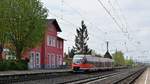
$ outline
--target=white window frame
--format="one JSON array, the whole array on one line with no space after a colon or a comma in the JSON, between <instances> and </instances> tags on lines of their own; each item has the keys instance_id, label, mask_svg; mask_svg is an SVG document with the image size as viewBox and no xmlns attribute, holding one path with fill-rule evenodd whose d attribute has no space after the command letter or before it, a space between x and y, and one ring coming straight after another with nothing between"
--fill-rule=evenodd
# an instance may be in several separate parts
<instances>
[{"instance_id":1,"label":"white window frame","mask_svg":"<svg viewBox=\"0 0 150 84\"><path fill-rule=\"evenodd\" d=\"M48 35L47 38L47 45L50 46L56 47L56 38L53 36Z\"/></svg>"},{"instance_id":2,"label":"white window frame","mask_svg":"<svg viewBox=\"0 0 150 84\"><path fill-rule=\"evenodd\" d=\"M31 69L35 68L35 52L31 51L30 54L29 61L29 65Z\"/></svg>"}]
</instances>

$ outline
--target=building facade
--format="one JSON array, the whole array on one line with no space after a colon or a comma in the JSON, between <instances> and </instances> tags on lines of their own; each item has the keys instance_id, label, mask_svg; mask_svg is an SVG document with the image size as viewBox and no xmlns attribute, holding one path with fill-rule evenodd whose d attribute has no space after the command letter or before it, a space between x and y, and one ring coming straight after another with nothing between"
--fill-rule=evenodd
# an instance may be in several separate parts
<instances>
[{"instance_id":1,"label":"building facade","mask_svg":"<svg viewBox=\"0 0 150 84\"><path fill-rule=\"evenodd\" d=\"M64 53L63 55L64 48L63 50L64 46L64 39L63 39L58 36L57 35L57 34L62 31L61 30L56 20L57 19L48 19L47 22L47 28L45 32L44 39L40 45L39 45L35 48L28 50L27 51L23 53L23 57L29 59L29 64L28 62L29 69L46 69L59 68L63 63L63 57Z\"/></svg>"}]
</instances>

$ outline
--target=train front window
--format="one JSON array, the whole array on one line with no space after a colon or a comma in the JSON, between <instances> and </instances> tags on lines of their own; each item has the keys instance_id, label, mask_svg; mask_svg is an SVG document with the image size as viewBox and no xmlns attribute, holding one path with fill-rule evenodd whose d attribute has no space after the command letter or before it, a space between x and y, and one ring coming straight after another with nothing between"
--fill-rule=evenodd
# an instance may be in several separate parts
<instances>
[{"instance_id":1,"label":"train front window","mask_svg":"<svg viewBox=\"0 0 150 84\"><path fill-rule=\"evenodd\" d=\"M79 58L77 59L73 59L73 63L76 64L80 64L81 63L81 59Z\"/></svg>"}]
</instances>

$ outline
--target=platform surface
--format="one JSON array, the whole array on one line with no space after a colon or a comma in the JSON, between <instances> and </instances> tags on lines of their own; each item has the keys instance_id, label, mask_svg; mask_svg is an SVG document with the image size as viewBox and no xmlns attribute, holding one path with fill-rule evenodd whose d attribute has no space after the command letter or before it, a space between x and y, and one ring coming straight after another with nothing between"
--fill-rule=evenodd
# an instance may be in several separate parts
<instances>
[{"instance_id":1,"label":"platform surface","mask_svg":"<svg viewBox=\"0 0 150 84\"><path fill-rule=\"evenodd\" d=\"M30 74L43 73L53 73L66 72L70 72L72 70L70 69L53 69L49 70L33 70L19 71L0 71L0 76L14 75L26 74Z\"/></svg>"},{"instance_id":2,"label":"platform surface","mask_svg":"<svg viewBox=\"0 0 150 84\"><path fill-rule=\"evenodd\" d=\"M134 84L150 84L150 68L146 68L148 69L136 80Z\"/></svg>"}]
</instances>

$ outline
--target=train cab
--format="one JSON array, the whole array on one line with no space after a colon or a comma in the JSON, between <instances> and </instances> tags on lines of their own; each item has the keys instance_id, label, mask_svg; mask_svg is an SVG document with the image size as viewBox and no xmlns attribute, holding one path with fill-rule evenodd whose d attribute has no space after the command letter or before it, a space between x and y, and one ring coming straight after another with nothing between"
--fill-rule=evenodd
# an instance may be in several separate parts
<instances>
[{"instance_id":1,"label":"train cab","mask_svg":"<svg viewBox=\"0 0 150 84\"><path fill-rule=\"evenodd\" d=\"M86 55L75 55L73 59L72 68L74 71L83 71L88 70L91 66L91 64L88 64L87 61Z\"/></svg>"}]
</instances>

